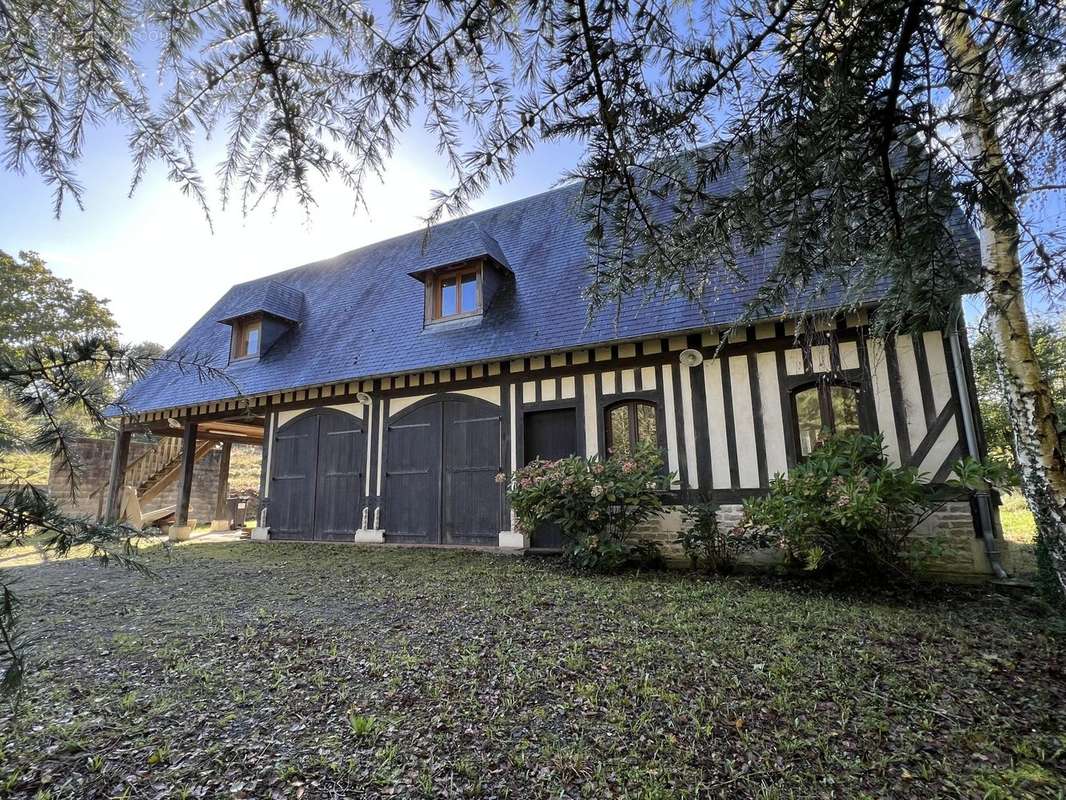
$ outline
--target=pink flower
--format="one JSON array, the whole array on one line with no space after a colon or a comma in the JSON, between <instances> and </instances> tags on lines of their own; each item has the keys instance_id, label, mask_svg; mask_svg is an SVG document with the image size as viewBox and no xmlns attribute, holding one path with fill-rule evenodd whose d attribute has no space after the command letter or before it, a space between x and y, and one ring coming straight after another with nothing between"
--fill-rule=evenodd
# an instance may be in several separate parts
<instances>
[{"instance_id":1,"label":"pink flower","mask_svg":"<svg viewBox=\"0 0 1066 800\"><path fill-rule=\"evenodd\" d=\"M622 468L624 473L630 473L636 470L636 466L635 462L631 460L628 460L623 463Z\"/></svg>"}]
</instances>

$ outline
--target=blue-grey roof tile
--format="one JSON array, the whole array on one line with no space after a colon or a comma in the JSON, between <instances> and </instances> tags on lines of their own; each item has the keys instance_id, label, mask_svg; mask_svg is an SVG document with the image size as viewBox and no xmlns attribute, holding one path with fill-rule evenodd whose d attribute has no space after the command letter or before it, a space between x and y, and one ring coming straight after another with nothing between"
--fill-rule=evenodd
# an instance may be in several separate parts
<instances>
[{"instance_id":1,"label":"blue-grey roof tile","mask_svg":"<svg viewBox=\"0 0 1066 800\"><path fill-rule=\"evenodd\" d=\"M583 291L590 281L586 229L577 212L581 186L573 184L435 226L427 240L421 230L234 287L170 349L170 356L191 359L208 357L227 377L201 380L194 371L160 363L129 389L123 400L124 412L139 412L389 374L486 361L731 324L740 318L778 256L775 247L741 258L738 268L745 278L735 277L708 288L698 303L667 292L632 297L590 319ZM471 324L424 327L424 291L414 272L487 254L513 272L482 317ZM254 309L298 322L258 360L227 364L231 328L218 322ZM776 315L833 308L842 301L842 289L813 300L797 296L791 307L776 309ZM962 235L974 238L967 227Z\"/></svg>"}]
</instances>

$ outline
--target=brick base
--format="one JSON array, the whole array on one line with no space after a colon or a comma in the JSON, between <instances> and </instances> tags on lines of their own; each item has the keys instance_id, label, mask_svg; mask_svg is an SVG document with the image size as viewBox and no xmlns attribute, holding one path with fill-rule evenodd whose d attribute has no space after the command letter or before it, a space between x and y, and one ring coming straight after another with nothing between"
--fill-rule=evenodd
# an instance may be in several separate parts
<instances>
[{"instance_id":1,"label":"brick base","mask_svg":"<svg viewBox=\"0 0 1066 800\"><path fill-rule=\"evenodd\" d=\"M993 575L983 540L976 534L969 504L965 502L948 503L920 525L911 535L910 544L919 571L947 579L979 579ZM658 543L668 564L681 567L690 564L676 539L685 525L679 507L670 507L661 517L638 529L637 533L640 538ZM782 561L780 553L774 550L747 553L739 560L742 566L761 568L777 565ZM744 510L740 504L720 506L718 513L719 523L723 531L729 530L740 522ZM1000 560L1007 569L1011 571L1009 543L1002 539L996 539L1001 549Z\"/></svg>"}]
</instances>

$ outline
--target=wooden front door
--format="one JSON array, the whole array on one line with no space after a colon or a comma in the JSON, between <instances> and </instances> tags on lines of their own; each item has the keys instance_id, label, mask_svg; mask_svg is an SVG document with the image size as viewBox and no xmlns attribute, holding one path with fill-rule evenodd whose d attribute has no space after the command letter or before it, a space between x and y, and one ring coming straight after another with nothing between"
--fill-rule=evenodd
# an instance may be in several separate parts
<instances>
[{"instance_id":1,"label":"wooden front door","mask_svg":"<svg viewBox=\"0 0 1066 800\"><path fill-rule=\"evenodd\" d=\"M577 450L577 426L576 409L571 408L528 412L524 415L523 428L523 444L524 460L527 464L537 459L554 460L574 455ZM532 533L530 546L534 548L557 549L562 547L562 531L556 523L543 523Z\"/></svg>"},{"instance_id":2,"label":"wooden front door","mask_svg":"<svg viewBox=\"0 0 1066 800\"><path fill-rule=\"evenodd\" d=\"M475 544L495 546L498 542L503 489L494 481L501 464L501 418L499 408L485 401L460 395L447 395L419 403L391 418L388 423L385 457L385 528L388 541L436 544Z\"/></svg>"},{"instance_id":3,"label":"wooden front door","mask_svg":"<svg viewBox=\"0 0 1066 800\"><path fill-rule=\"evenodd\" d=\"M300 415L279 428L274 437L271 459L271 478L268 511L268 522L272 538L282 539L350 540L360 525L363 502L362 460L365 453L365 440L361 420L348 414L328 409L316 409Z\"/></svg>"}]
</instances>

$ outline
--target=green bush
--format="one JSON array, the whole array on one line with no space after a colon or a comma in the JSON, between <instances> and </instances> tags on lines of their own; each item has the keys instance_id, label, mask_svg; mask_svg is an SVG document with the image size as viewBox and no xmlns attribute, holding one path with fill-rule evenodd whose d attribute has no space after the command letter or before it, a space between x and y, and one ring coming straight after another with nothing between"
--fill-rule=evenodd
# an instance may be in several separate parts
<instances>
[{"instance_id":1,"label":"green bush","mask_svg":"<svg viewBox=\"0 0 1066 800\"><path fill-rule=\"evenodd\" d=\"M939 504L914 467L892 467L885 456L881 437L852 434L831 437L785 477L775 477L766 496L746 501L744 526L775 534L789 565L820 573L835 573L843 576L881 579L899 576L908 572L905 544L914 527Z\"/></svg>"},{"instance_id":2,"label":"green bush","mask_svg":"<svg viewBox=\"0 0 1066 800\"><path fill-rule=\"evenodd\" d=\"M562 531L567 558L579 568L602 572L616 571L629 564L652 565L659 558L657 546L633 539L636 529L662 513L661 492L669 487L669 476L664 476L662 456L656 448L640 445L632 455L615 457L604 460L575 456L554 461L537 460L516 471L511 478L508 494L521 529L531 532L542 523L557 523Z\"/></svg>"}]
</instances>

